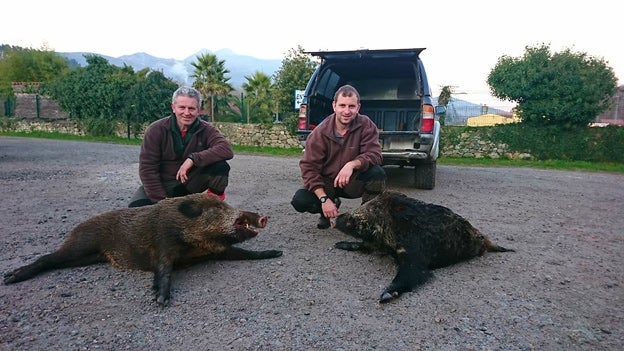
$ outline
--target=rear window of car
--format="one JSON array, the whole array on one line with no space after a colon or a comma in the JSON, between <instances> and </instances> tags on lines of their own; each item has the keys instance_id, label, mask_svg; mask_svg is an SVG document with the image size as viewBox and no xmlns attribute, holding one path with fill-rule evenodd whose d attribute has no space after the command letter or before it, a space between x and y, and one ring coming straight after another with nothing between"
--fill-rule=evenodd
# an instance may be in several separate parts
<instances>
[{"instance_id":1,"label":"rear window of car","mask_svg":"<svg viewBox=\"0 0 624 351\"><path fill-rule=\"evenodd\" d=\"M414 100L418 98L417 91L416 81L407 79L377 79L373 80L354 80L347 83L357 88L360 95L360 100Z\"/></svg>"},{"instance_id":2,"label":"rear window of car","mask_svg":"<svg viewBox=\"0 0 624 351\"><path fill-rule=\"evenodd\" d=\"M331 70L325 70L319 80L316 87L316 94L324 97L330 100L333 100L334 94L337 89L340 82L340 76Z\"/></svg>"}]
</instances>

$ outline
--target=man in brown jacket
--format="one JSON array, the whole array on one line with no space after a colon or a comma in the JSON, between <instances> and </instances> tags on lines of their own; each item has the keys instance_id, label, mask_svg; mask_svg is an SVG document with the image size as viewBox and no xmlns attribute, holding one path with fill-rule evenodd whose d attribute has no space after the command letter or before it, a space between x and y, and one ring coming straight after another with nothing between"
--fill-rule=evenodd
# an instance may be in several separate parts
<instances>
[{"instance_id":1,"label":"man in brown jacket","mask_svg":"<svg viewBox=\"0 0 624 351\"><path fill-rule=\"evenodd\" d=\"M233 158L233 151L229 142L218 130L207 122L198 118L201 105L201 95L196 89L189 87L180 87L173 94L171 107L174 115L157 120L149 125L145 132L139 158L139 174L142 184L131 199L129 207L138 207L153 204L167 197L175 197L204 191L224 199L228 180L230 167L226 161Z\"/></svg>"},{"instance_id":2,"label":"man in brown jacket","mask_svg":"<svg viewBox=\"0 0 624 351\"><path fill-rule=\"evenodd\" d=\"M359 114L360 105L358 92L353 86L344 85L335 92L333 104L334 113L325 118L308 136L304 153L299 163L304 187L296 191L290 204L299 212L320 213L320 218L317 227L324 230L330 226L329 219L339 215L340 198L355 198L362 197L363 204L385 189L386 174L382 167L382 157L377 126L368 116Z\"/></svg>"}]
</instances>

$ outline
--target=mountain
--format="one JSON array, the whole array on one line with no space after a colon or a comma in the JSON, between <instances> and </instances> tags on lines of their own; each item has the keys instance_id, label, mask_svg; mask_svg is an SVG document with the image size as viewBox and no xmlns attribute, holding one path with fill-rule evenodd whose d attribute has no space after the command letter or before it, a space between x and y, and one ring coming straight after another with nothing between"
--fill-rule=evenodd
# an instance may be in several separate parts
<instances>
[{"instance_id":1,"label":"mountain","mask_svg":"<svg viewBox=\"0 0 624 351\"><path fill-rule=\"evenodd\" d=\"M190 56L183 60L161 58L155 57L145 53L138 53L116 57L107 56L95 53L83 52L59 52L58 54L70 60L74 61L79 65L83 67L87 65L84 55L97 55L106 59L110 64L121 67L125 65L130 66L136 71L146 68L161 72L170 79L183 84L192 84L191 76L194 70L191 64L197 60L197 56L208 53L215 54L219 60L225 60L225 68L229 70L230 83L235 89L239 89L246 80L245 76L252 76L254 72L259 71L271 76L281 67L282 60L272 59L261 59L250 56L236 54L236 53L229 49L223 49L213 52L206 49L202 49L195 54Z\"/></svg>"}]
</instances>

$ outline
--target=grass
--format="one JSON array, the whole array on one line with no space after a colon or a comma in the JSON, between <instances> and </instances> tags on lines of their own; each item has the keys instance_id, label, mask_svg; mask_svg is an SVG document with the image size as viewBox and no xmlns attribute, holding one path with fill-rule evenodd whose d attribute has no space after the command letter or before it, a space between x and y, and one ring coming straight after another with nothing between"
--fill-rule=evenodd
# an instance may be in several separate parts
<instances>
[{"instance_id":1,"label":"grass","mask_svg":"<svg viewBox=\"0 0 624 351\"><path fill-rule=\"evenodd\" d=\"M624 164L618 163L596 162L557 160L521 160L499 159L477 158L451 158L443 157L438 159L438 164L448 165L469 166L498 167L525 167L545 169L568 170L574 170L599 172L624 173Z\"/></svg>"},{"instance_id":2,"label":"grass","mask_svg":"<svg viewBox=\"0 0 624 351\"><path fill-rule=\"evenodd\" d=\"M624 164L616 163L606 163L579 161L549 160L532 161L526 160L493 159L485 158L454 158L442 157L438 159L438 164L445 165L470 166L495 167L527 167L545 169L568 170L575 170L599 172L624 173ZM49 139L112 143L131 145L141 145L141 139L132 139L117 137L102 137L82 136L70 134L54 132L0 132L0 136L28 137ZM300 157L302 152L300 148L288 148L258 147L237 145L233 145L233 149L235 153L259 154L265 155L295 157Z\"/></svg>"}]
</instances>

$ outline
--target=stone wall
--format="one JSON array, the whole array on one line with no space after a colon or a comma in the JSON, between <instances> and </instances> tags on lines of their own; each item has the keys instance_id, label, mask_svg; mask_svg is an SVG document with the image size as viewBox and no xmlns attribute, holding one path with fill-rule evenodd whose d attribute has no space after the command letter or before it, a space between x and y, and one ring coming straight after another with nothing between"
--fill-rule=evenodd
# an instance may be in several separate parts
<instances>
[{"instance_id":1,"label":"stone wall","mask_svg":"<svg viewBox=\"0 0 624 351\"><path fill-rule=\"evenodd\" d=\"M292 148L301 148L296 136L291 135L282 124L269 125L215 122L213 125L234 145L265 147ZM441 148L440 153L442 157L467 158L485 158L530 159L534 158L529 154L510 152L506 144L496 144L487 139L487 134L482 132L477 128L470 128L460 134L458 140L451 142L445 138L443 129ZM43 131L67 133L79 135L85 135L84 130L78 122L69 120L59 120L55 121L16 119L9 118L3 121L7 123L0 123L0 130L6 132L12 131L23 132ZM126 125L120 125L118 129L118 136L126 137Z\"/></svg>"},{"instance_id":2,"label":"stone wall","mask_svg":"<svg viewBox=\"0 0 624 351\"><path fill-rule=\"evenodd\" d=\"M286 148L300 148L301 146L296 136L289 134L285 126L280 124L270 125L231 123L225 123L217 122L213 124L233 145ZM37 131L66 133L78 135L85 135L84 129L78 121L68 120L56 120L52 121L42 120L20 119L6 118L0 125L0 130L4 132L33 132ZM127 129L125 125L120 124L117 133L118 137L127 137Z\"/></svg>"},{"instance_id":3,"label":"stone wall","mask_svg":"<svg viewBox=\"0 0 624 351\"><path fill-rule=\"evenodd\" d=\"M533 159L533 156L527 153L509 152L507 144L498 144L488 140L486 135L476 128L472 129L468 129L460 134L458 142L452 143L444 139L444 135L442 135L442 146L440 152L442 156L457 158L486 158L497 159L501 158L512 159Z\"/></svg>"},{"instance_id":4,"label":"stone wall","mask_svg":"<svg viewBox=\"0 0 624 351\"><path fill-rule=\"evenodd\" d=\"M284 125L278 124L271 125L253 124L227 123L215 122L213 125L233 144L237 145L254 146L262 146L284 148L302 148L296 136L291 135L287 130Z\"/></svg>"}]
</instances>

